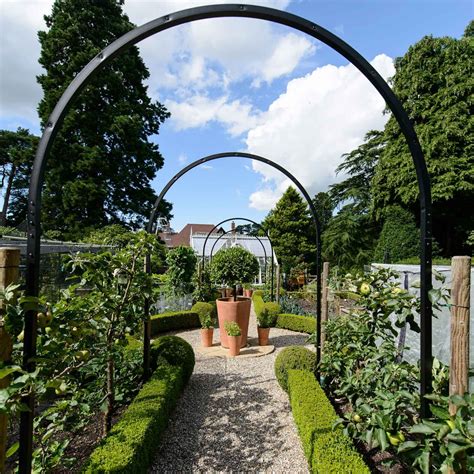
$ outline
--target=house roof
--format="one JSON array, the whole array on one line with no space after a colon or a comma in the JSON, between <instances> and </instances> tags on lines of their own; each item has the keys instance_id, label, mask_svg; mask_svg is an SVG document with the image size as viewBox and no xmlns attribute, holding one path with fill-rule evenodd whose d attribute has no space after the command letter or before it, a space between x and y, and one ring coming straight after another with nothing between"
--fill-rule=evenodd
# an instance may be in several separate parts
<instances>
[{"instance_id":1,"label":"house roof","mask_svg":"<svg viewBox=\"0 0 474 474\"><path fill-rule=\"evenodd\" d=\"M169 233L163 232L159 234L161 239L164 241L167 247L172 248L179 246L191 246L191 235L194 233L203 233L207 235L215 226L212 224L188 224L178 233ZM217 229L216 233L222 230L221 229Z\"/></svg>"}]
</instances>

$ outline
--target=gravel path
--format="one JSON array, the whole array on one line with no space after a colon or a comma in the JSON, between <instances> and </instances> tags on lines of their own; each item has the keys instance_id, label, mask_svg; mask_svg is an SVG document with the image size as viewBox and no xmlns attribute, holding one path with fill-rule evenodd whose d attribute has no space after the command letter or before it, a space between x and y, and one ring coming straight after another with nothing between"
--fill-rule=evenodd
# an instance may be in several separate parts
<instances>
[{"instance_id":1,"label":"gravel path","mask_svg":"<svg viewBox=\"0 0 474 474\"><path fill-rule=\"evenodd\" d=\"M271 328L270 343L276 346L276 351L266 356L244 359L234 358L206 358L196 352L196 365L192 376L171 418L150 472L159 473L213 473L217 472L276 473L309 473L307 464L292 416L287 394L279 387L274 375L274 359L282 348L294 344L303 345L308 336L281 329ZM189 330L175 333L192 344L195 349L200 345L200 330ZM249 331L249 337L257 337L255 316L252 309ZM214 334L214 342L219 339L218 330Z\"/></svg>"}]
</instances>

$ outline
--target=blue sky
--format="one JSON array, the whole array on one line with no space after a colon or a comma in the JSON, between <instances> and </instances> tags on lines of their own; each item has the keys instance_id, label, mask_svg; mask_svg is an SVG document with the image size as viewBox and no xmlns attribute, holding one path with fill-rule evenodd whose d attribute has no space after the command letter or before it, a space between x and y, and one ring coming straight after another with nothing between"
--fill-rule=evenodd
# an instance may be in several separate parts
<instances>
[{"instance_id":1,"label":"blue sky","mask_svg":"<svg viewBox=\"0 0 474 474\"><path fill-rule=\"evenodd\" d=\"M342 154L350 151L362 142L364 134L371 128L382 128L387 117L382 114L384 103L366 80L343 58L326 46L290 29L257 20L215 19L178 27L145 40L140 46L141 54L150 70L149 91L154 98L165 103L172 114L156 139L166 161L153 183L157 192L185 165L206 155L226 151L247 151L265 156L287 168L306 186L310 194L326 190L330 184L343 178L334 174ZM405 53L409 46L428 34L459 37L473 15L473 2L464 0L365 0L279 0L255 1L249 3L283 9L311 20L338 35L361 53L386 79L393 74L393 59ZM286 188L289 182L267 166L247 160L232 158L213 162L193 170L172 187L166 198L174 204L172 227L179 230L187 223L214 223L233 216L240 216L260 221ZM41 17L50 11L52 0L0 0L0 123L0 127L14 130L21 125L39 134L36 105L41 97L41 90L34 80L40 69L37 60L40 51L35 32L45 27ZM193 6L223 1L189 1L127 0L124 9L134 23L140 24L165 14Z\"/></svg>"}]
</instances>

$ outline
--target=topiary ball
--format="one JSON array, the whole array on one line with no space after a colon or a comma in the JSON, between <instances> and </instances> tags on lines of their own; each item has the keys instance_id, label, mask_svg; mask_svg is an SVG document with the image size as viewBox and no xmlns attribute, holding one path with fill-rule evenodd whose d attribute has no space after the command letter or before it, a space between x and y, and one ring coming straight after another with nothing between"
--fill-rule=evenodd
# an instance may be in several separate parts
<instances>
[{"instance_id":1,"label":"topiary ball","mask_svg":"<svg viewBox=\"0 0 474 474\"><path fill-rule=\"evenodd\" d=\"M292 369L307 370L311 372L314 372L316 368L316 354L307 348L300 346L291 346L282 350L278 355L275 361L275 373L277 380L284 391L288 392L288 370Z\"/></svg>"},{"instance_id":2,"label":"topiary ball","mask_svg":"<svg viewBox=\"0 0 474 474\"><path fill-rule=\"evenodd\" d=\"M162 360L174 366L182 366L183 371L186 382L189 379L193 371L195 363L195 356L191 345L182 338L175 336L162 336L153 341L151 348L152 369L155 370Z\"/></svg>"}]
</instances>

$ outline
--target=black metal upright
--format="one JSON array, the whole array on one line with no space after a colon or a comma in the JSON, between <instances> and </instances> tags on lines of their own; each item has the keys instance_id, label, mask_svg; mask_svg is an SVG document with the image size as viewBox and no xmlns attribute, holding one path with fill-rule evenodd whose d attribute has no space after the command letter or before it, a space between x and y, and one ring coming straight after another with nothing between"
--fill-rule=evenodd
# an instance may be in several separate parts
<instances>
[{"instance_id":1,"label":"black metal upright","mask_svg":"<svg viewBox=\"0 0 474 474\"><path fill-rule=\"evenodd\" d=\"M349 60L372 84L385 100L406 139L415 167L420 195L421 263L421 395L431 392L431 374L432 356L431 341L432 335L431 320L432 310L428 295L431 285L431 192L429 176L421 148L414 128L400 102L389 86L368 61L349 45L328 30L310 21L287 12L260 6L232 4L224 4L198 7L180 11L158 18L132 30L116 40L93 58L72 81L63 94L52 112L44 129L37 150L30 181L27 221L28 225L26 291L28 296L38 296L38 290L40 255L40 225L41 193L47 159L54 140L73 101L88 84L95 75L130 46L138 43L148 37L176 26L204 19L226 17L238 17L260 19L288 26L323 42ZM19 453L21 474L31 472L33 420L34 393L25 402L32 411L22 412L20 426L20 444ZM36 312L28 311L25 315L25 332L23 366L28 371L35 369L32 360L36 352ZM428 400L421 399L421 415L426 416L429 412ZM321 261L318 256L317 269L319 285ZM320 293L317 295L317 311L320 316ZM314 206L309 205L315 221ZM275 163L267 163L275 167ZM319 249L319 233L317 240Z\"/></svg>"}]
</instances>

